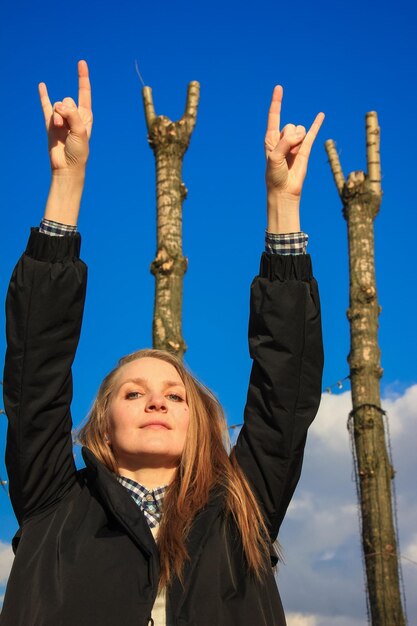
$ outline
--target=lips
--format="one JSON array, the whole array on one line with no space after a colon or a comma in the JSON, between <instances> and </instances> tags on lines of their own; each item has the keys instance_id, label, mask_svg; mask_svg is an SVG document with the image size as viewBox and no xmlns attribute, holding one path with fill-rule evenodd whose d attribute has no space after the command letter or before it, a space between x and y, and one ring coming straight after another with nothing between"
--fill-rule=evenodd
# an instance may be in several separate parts
<instances>
[{"instance_id":1,"label":"lips","mask_svg":"<svg viewBox=\"0 0 417 626\"><path fill-rule=\"evenodd\" d=\"M139 427L142 429L171 429L171 428L168 423L161 420L154 420L147 422Z\"/></svg>"}]
</instances>

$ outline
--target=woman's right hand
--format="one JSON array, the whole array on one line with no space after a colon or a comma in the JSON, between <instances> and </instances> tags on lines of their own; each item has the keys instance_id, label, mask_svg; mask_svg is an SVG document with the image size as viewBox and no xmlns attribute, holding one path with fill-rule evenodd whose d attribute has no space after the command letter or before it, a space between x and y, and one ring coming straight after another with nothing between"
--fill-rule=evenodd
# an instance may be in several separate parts
<instances>
[{"instance_id":1,"label":"woman's right hand","mask_svg":"<svg viewBox=\"0 0 417 626\"><path fill-rule=\"evenodd\" d=\"M88 66L85 60L79 60L78 65L79 91L78 100L78 106L72 98L67 97L52 106L45 83L39 83L38 89L45 120L48 137L48 145L52 174L62 175L79 175L84 173L89 153L89 141L91 134L93 119L91 104L91 88L89 79Z\"/></svg>"}]
</instances>

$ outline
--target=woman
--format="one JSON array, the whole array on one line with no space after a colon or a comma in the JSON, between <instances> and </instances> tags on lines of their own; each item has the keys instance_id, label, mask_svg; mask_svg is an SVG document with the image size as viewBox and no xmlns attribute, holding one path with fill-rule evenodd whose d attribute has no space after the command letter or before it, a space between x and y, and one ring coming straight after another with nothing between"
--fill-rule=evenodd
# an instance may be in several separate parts
<instances>
[{"instance_id":1,"label":"woman","mask_svg":"<svg viewBox=\"0 0 417 626\"><path fill-rule=\"evenodd\" d=\"M88 420L80 434L86 468L76 472L72 452L70 404L72 393L71 368L80 334L87 268L79 258L80 238L76 230L92 127L91 92L86 61L79 61L79 106L69 97L51 107L45 83L38 85L48 134L52 181L41 228L32 230L27 248L13 272L7 299L7 349L4 389L9 426L6 457L12 502L20 527L12 543L16 554L0 620L2 626L131 626L172 624L184 626L281 626L286 624L273 572L277 560L272 546L299 478L307 430L317 411L321 392L322 352L319 299L309 257L305 253L306 237L299 229L299 202L310 150L324 117L319 114L307 134L303 126L288 125L279 131L282 87L274 88L265 140L268 220L266 238L267 252L262 255L260 272L251 289L250 349L253 362L243 428L229 459L222 442L226 427L219 403L171 354L155 351L141 351L125 358L104 380Z\"/></svg>"}]
</instances>

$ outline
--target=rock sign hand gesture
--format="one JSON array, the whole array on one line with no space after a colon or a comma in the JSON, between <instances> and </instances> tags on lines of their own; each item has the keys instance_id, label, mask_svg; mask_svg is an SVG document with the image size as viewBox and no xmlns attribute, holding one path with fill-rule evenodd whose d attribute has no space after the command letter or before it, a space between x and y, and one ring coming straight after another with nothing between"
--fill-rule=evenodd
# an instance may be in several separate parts
<instances>
[{"instance_id":1,"label":"rock sign hand gesture","mask_svg":"<svg viewBox=\"0 0 417 626\"><path fill-rule=\"evenodd\" d=\"M282 85L277 85L274 90L269 111L267 129L265 137L265 150L267 162L266 173L266 182L268 194L284 195L288 200L299 201L307 169L308 161L312 146L324 119L324 114L319 112L307 133L305 127L300 125L288 124L280 131L280 119L283 90Z\"/></svg>"},{"instance_id":2,"label":"rock sign hand gesture","mask_svg":"<svg viewBox=\"0 0 417 626\"><path fill-rule=\"evenodd\" d=\"M43 110L48 137L48 147L52 173L69 174L82 172L85 168L89 153L89 139L91 135L93 116L91 106L91 88L89 78L88 66L85 60L79 60L78 65L78 75L79 85L78 106L72 98L66 97L60 102L56 102L52 108L45 82L39 83L38 87L41 104Z\"/></svg>"}]
</instances>

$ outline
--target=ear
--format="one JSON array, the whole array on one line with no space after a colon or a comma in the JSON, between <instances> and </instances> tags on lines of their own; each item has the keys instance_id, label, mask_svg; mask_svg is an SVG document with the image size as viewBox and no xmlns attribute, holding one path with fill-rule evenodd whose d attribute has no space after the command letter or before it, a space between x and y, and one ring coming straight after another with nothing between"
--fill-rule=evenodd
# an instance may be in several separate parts
<instances>
[{"instance_id":1,"label":"ear","mask_svg":"<svg viewBox=\"0 0 417 626\"><path fill-rule=\"evenodd\" d=\"M110 441L108 436L107 433L105 433L104 438L105 443L109 445L110 445Z\"/></svg>"}]
</instances>

